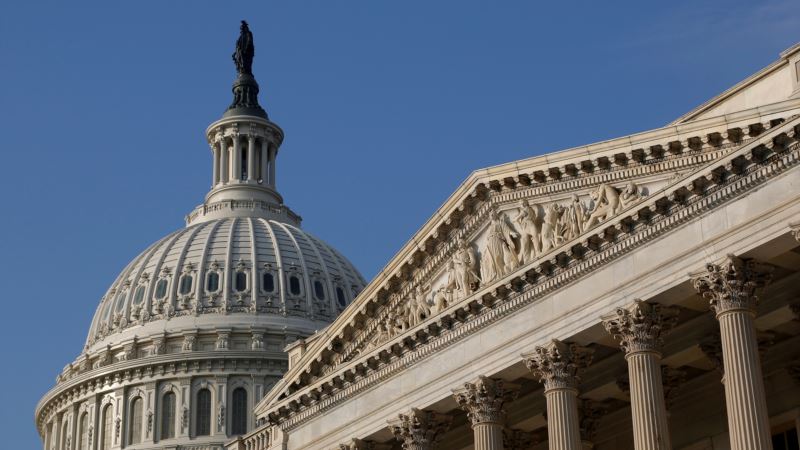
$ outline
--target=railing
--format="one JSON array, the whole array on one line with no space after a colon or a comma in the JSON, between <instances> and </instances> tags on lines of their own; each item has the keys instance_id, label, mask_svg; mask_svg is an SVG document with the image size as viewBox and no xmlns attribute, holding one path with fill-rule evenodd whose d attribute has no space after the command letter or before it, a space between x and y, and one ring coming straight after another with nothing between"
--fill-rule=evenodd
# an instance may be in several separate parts
<instances>
[{"instance_id":1,"label":"railing","mask_svg":"<svg viewBox=\"0 0 800 450\"><path fill-rule=\"evenodd\" d=\"M268 450L271 444L269 429L269 425L264 425L245 435L241 436L234 441L228 443L225 447L226 450Z\"/></svg>"}]
</instances>

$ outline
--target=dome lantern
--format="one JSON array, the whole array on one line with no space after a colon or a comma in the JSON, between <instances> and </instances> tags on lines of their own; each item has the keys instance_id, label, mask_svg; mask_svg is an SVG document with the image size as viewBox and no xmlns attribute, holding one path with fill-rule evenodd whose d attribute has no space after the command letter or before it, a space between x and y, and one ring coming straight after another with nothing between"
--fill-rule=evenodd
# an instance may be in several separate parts
<instances>
[{"instance_id":1,"label":"dome lantern","mask_svg":"<svg viewBox=\"0 0 800 450\"><path fill-rule=\"evenodd\" d=\"M254 53L253 36L246 21L242 21L239 38L232 56L237 70L237 77L233 85L233 101L220 119L209 126L206 131L206 137L212 152L212 186L205 198L204 204L197 207L186 218L187 226L195 223L227 217L258 217L277 220L299 226L300 217L283 204L283 199L276 189L276 160L278 151L283 139L283 132L278 125L270 121L266 112L258 102L259 87L252 73L252 64Z\"/></svg>"}]
</instances>

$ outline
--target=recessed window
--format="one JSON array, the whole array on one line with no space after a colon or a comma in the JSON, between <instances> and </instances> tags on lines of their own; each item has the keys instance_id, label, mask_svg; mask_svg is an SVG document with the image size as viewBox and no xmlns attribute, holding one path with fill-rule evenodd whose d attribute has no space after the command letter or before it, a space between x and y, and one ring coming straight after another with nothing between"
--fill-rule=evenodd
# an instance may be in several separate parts
<instances>
[{"instance_id":1,"label":"recessed window","mask_svg":"<svg viewBox=\"0 0 800 450\"><path fill-rule=\"evenodd\" d=\"M206 286L206 290L209 292L217 292L219 289L219 274L214 271L208 273L207 277Z\"/></svg>"},{"instance_id":2,"label":"recessed window","mask_svg":"<svg viewBox=\"0 0 800 450\"><path fill-rule=\"evenodd\" d=\"M142 302L144 298L145 290L145 286L141 285L136 289L134 296L133 303L137 305L142 303Z\"/></svg>"},{"instance_id":3,"label":"recessed window","mask_svg":"<svg viewBox=\"0 0 800 450\"><path fill-rule=\"evenodd\" d=\"M128 444L137 444L141 442L142 418L143 402L141 397L136 397L131 403L130 420L129 429Z\"/></svg>"},{"instance_id":4,"label":"recessed window","mask_svg":"<svg viewBox=\"0 0 800 450\"><path fill-rule=\"evenodd\" d=\"M274 292L275 288L274 275L270 272L265 272L262 276L262 287L265 292Z\"/></svg>"},{"instance_id":5,"label":"recessed window","mask_svg":"<svg viewBox=\"0 0 800 450\"><path fill-rule=\"evenodd\" d=\"M102 414L102 421L101 419L102 427L102 436L100 440L100 450L110 450L112 441L111 437L112 433L112 408L110 404L104 407Z\"/></svg>"},{"instance_id":6,"label":"recessed window","mask_svg":"<svg viewBox=\"0 0 800 450\"><path fill-rule=\"evenodd\" d=\"M156 300L161 300L165 298L167 291L168 283L168 279L161 279L156 283L155 296Z\"/></svg>"},{"instance_id":7,"label":"recessed window","mask_svg":"<svg viewBox=\"0 0 800 450\"><path fill-rule=\"evenodd\" d=\"M231 434L236 435L246 434L247 430L247 417L248 413L247 402L247 391L241 387L237 387L232 394L232 401Z\"/></svg>"},{"instance_id":8,"label":"recessed window","mask_svg":"<svg viewBox=\"0 0 800 450\"><path fill-rule=\"evenodd\" d=\"M88 450L88 441L89 443L88 434L88 413L83 413L80 419L76 445L76 450Z\"/></svg>"},{"instance_id":9,"label":"recessed window","mask_svg":"<svg viewBox=\"0 0 800 450\"><path fill-rule=\"evenodd\" d=\"M242 292L246 291L247 287L247 274L244 272L238 271L240 272L236 272L235 277L234 289L238 292Z\"/></svg>"},{"instance_id":10,"label":"recessed window","mask_svg":"<svg viewBox=\"0 0 800 450\"><path fill-rule=\"evenodd\" d=\"M116 312L120 312L124 309L124 305L126 296L126 292L124 291L117 296L116 301L115 310Z\"/></svg>"},{"instance_id":11,"label":"recessed window","mask_svg":"<svg viewBox=\"0 0 800 450\"><path fill-rule=\"evenodd\" d=\"M182 295L186 295L190 293L192 288L193 278L191 274L185 274L181 276L179 284L179 293Z\"/></svg>"},{"instance_id":12,"label":"recessed window","mask_svg":"<svg viewBox=\"0 0 800 450\"><path fill-rule=\"evenodd\" d=\"M301 293L300 281L298 277L292 274L289 278L289 289L291 294L294 295L300 295Z\"/></svg>"},{"instance_id":13,"label":"recessed window","mask_svg":"<svg viewBox=\"0 0 800 450\"><path fill-rule=\"evenodd\" d=\"M798 442L798 436L796 428L793 426L786 431L772 435L772 446L774 450L796 450L800 449L800 445Z\"/></svg>"},{"instance_id":14,"label":"recessed window","mask_svg":"<svg viewBox=\"0 0 800 450\"><path fill-rule=\"evenodd\" d=\"M169 392L164 395L162 399L161 422L161 431L160 435L161 439L167 439L175 437L175 409L176 397L173 392Z\"/></svg>"},{"instance_id":15,"label":"recessed window","mask_svg":"<svg viewBox=\"0 0 800 450\"><path fill-rule=\"evenodd\" d=\"M211 427L211 395L209 389L205 389L198 390L197 397L197 423L196 434L199 436L206 436L210 435Z\"/></svg>"},{"instance_id":16,"label":"recessed window","mask_svg":"<svg viewBox=\"0 0 800 450\"><path fill-rule=\"evenodd\" d=\"M346 306L346 300L344 292L342 288L337 286L336 291L337 301L339 305L343 307Z\"/></svg>"},{"instance_id":17,"label":"recessed window","mask_svg":"<svg viewBox=\"0 0 800 450\"><path fill-rule=\"evenodd\" d=\"M315 280L314 285L314 289L315 297L319 300L324 300L325 298L325 292L324 287L321 281L317 280Z\"/></svg>"}]
</instances>

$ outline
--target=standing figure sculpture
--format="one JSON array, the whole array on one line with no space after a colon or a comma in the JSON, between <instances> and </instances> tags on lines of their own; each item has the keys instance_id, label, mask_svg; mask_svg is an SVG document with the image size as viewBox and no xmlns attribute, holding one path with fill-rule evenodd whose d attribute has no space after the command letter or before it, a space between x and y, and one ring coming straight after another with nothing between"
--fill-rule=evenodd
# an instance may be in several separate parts
<instances>
[{"instance_id":1,"label":"standing figure sculpture","mask_svg":"<svg viewBox=\"0 0 800 450\"><path fill-rule=\"evenodd\" d=\"M492 212L484 253L488 254L487 261L491 266L492 280L504 276L518 267L519 263L516 253L516 246L513 240L519 236L506 222L505 217L496 212Z\"/></svg>"},{"instance_id":2,"label":"standing figure sculpture","mask_svg":"<svg viewBox=\"0 0 800 450\"><path fill-rule=\"evenodd\" d=\"M546 207L546 214L541 227L542 243L542 254L557 246L561 243L562 239L560 231L561 227L560 224L560 220L562 209L557 203L552 203Z\"/></svg>"},{"instance_id":3,"label":"standing figure sculpture","mask_svg":"<svg viewBox=\"0 0 800 450\"><path fill-rule=\"evenodd\" d=\"M523 263L528 263L541 253L542 248L540 226L538 222L537 207L533 205L532 207L526 199L523 201L518 213L514 220L517 224L520 232L520 258Z\"/></svg>"},{"instance_id":4,"label":"standing figure sculpture","mask_svg":"<svg viewBox=\"0 0 800 450\"><path fill-rule=\"evenodd\" d=\"M453 298L456 302L466 297L473 291L473 286L480 281L477 271L477 258L472 248L464 239L460 239L457 244L457 248L452 261L451 260L452 268L453 282L450 287L453 293Z\"/></svg>"},{"instance_id":5,"label":"standing figure sculpture","mask_svg":"<svg viewBox=\"0 0 800 450\"><path fill-rule=\"evenodd\" d=\"M237 71L239 74L252 75L252 64L254 56L254 47L252 34L246 21L242 20L240 28L240 37L237 39L235 51L232 55L233 60L236 66Z\"/></svg>"},{"instance_id":6,"label":"standing figure sculpture","mask_svg":"<svg viewBox=\"0 0 800 450\"><path fill-rule=\"evenodd\" d=\"M564 240L566 241L574 238L580 235L584 229L583 225L586 220L586 208L577 195L573 194L570 203L566 208L562 216L562 220L564 228Z\"/></svg>"}]
</instances>

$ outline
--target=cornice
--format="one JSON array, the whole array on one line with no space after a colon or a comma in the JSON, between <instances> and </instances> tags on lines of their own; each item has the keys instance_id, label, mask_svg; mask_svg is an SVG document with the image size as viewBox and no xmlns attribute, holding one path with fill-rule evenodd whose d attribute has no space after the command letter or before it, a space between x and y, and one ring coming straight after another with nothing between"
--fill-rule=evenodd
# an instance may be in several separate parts
<instances>
[{"instance_id":1,"label":"cornice","mask_svg":"<svg viewBox=\"0 0 800 450\"><path fill-rule=\"evenodd\" d=\"M413 289L412 285L424 279L450 255L457 239L471 233L480 226L492 205L531 195L551 196L597 185L609 180L619 181L662 173L673 173L682 169L691 171L732 151L755 142L785 120L777 117L766 119L755 112L743 112L740 117L748 117L751 123L736 121L737 128L730 128L734 123L718 118L702 121L707 127L699 130L696 123L691 126L694 135L683 135L683 141L674 140L679 135L679 127L670 127L615 140L474 172L375 278L326 331L328 338L316 340L297 364L284 376L288 386L294 383L305 369L322 365L325 358L337 352L336 347L351 349L353 335L358 333L353 326L368 322L379 311ZM270 392L262 404L273 401L279 392ZM633 142L648 142L647 146L637 147ZM628 153L615 153L622 145ZM537 173L548 173L537 181ZM651 140L655 135L661 140L656 142ZM341 345L331 341L341 340Z\"/></svg>"},{"instance_id":2,"label":"cornice","mask_svg":"<svg viewBox=\"0 0 800 450\"><path fill-rule=\"evenodd\" d=\"M259 416L268 415L271 421L289 430L356 394L394 375L439 350L564 286L675 228L782 173L800 162L800 146L794 138L800 120L795 117L778 127L653 194L567 243L544 255L531 264L480 290L464 301L457 303L408 331L348 363L338 367L282 399L260 409Z\"/></svg>"}]
</instances>

